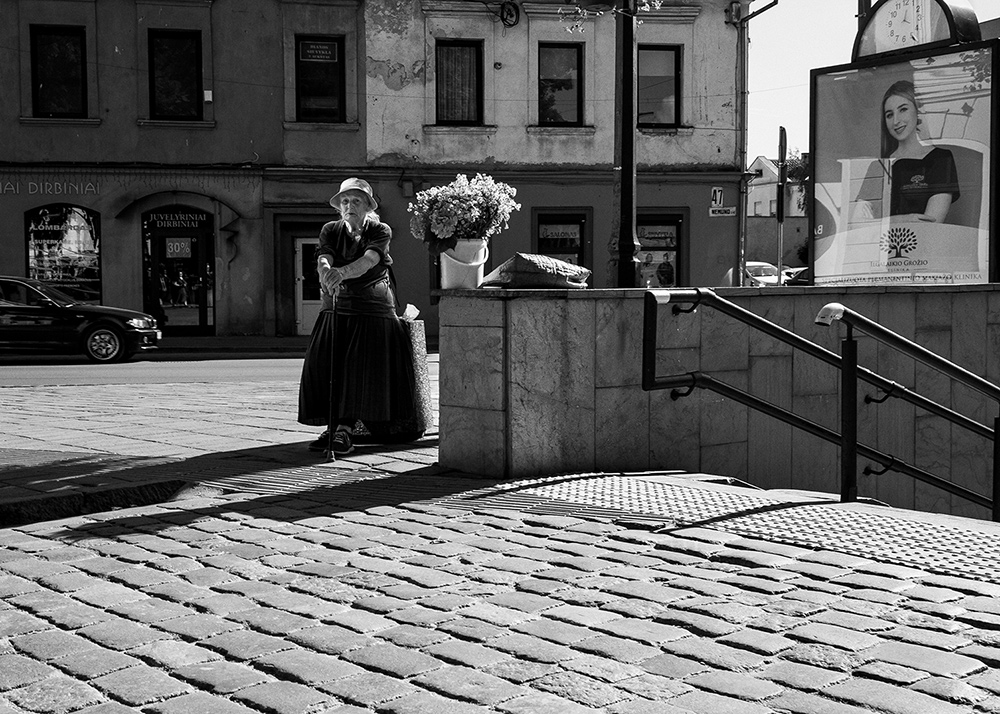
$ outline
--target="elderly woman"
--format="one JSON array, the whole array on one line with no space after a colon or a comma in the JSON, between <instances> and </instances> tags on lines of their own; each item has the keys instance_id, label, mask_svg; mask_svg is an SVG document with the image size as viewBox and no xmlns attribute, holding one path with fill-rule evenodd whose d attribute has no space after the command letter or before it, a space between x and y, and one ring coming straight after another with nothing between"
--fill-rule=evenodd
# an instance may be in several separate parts
<instances>
[{"instance_id":1,"label":"elderly woman","mask_svg":"<svg viewBox=\"0 0 1000 714\"><path fill-rule=\"evenodd\" d=\"M395 297L390 279L390 226L381 222L375 212L377 205L371 186L364 180L349 177L329 202L340 211L340 219L326 224L320 231L317 264L324 302L307 350L300 386L298 422L310 425L325 425L329 428L308 448L343 455L353 452L354 427L359 420L372 434L390 431L393 424L416 423L415 381L411 343L406 327L396 315ZM333 410L329 405L333 393Z\"/></svg>"}]
</instances>

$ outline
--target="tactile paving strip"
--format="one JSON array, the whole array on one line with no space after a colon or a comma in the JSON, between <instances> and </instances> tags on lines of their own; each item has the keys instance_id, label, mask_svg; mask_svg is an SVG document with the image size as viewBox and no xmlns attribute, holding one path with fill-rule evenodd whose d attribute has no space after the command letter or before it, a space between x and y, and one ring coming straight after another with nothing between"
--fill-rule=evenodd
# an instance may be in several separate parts
<instances>
[{"instance_id":1,"label":"tactile paving strip","mask_svg":"<svg viewBox=\"0 0 1000 714\"><path fill-rule=\"evenodd\" d=\"M766 491L734 491L700 488L695 484L670 484L624 475L596 474L552 477L516 482L488 482L476 489L472 480L453 477L389 476L375 471L332 471L299 484L312 489L330 489L329 496L345 502L376 502L379 494L395 503L432 503L462 510L512 510L527 513L621 520L636 519L654 527L658 521L664 529L696 525L803 547L832 550L954 575L1000 582L1000 550L994 536L976 531L897 518L891 515L846 509L833 502L797 502L768 497ZM283 489L288 492L287 474ZM384 479L384 486L372 481Z\"/></svg>"},{"instance_id":2,"label":"tactile paving strip","mask_svg":"<svg viewBox=\"0 0 1000 714\"><path fill-rule=\"evenodd\" d=\"M741 534L805 547L824 548L887 561L994 581L1000 580L1000 550L995 535L938 524L932 524L893 517L890 512L876 514L842 508L836 503L791 503L760 496L702 489L696 486L655 483L628 477L610 476L596 480L595 484L586 481L543 484L530 491L541 496L568 501L585 500L588 505L612 505L632 514L660 518L679 525L703 525Z\"/></svg>"}]
</instances>

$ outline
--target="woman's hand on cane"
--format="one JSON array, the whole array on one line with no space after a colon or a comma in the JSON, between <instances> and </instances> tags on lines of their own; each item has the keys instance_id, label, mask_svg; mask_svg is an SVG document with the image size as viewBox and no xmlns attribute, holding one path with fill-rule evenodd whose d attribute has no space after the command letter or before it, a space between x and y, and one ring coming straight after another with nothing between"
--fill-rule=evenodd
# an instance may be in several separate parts
<instances>
[{"instance_id":1,"label":"woman's hand on cane","mask_svg":"<svg viewBox=\"0 0 1000 714\"><path fill-rule=\"evenodd\" d=\"M334 267L327 256L323 255L317 260L317 266L320 283L324 290L332 296L336 296L339 287L345 278L345 274L342 269Z\"/></svg>"},{"instance_id":2,"label":"woman's hand on cane","mask_svg":"<svg viewBox=\"0 0 1000 714\"><path fill-rule=\"evenodd\" d=\"M329 294L336 295L337 292L344 279L344 275L343 271L337 268L331 268L320 275L320 279L323 286Z\"/></svg>"}]
</instances>

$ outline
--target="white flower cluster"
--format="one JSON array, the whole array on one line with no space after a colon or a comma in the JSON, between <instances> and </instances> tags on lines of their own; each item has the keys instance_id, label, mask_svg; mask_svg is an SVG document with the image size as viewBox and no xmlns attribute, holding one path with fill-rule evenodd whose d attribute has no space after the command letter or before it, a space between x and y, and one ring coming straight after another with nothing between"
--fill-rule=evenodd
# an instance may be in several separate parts
<instances>
[{"instance_id":1,"label":"white flower cluster","mask_svg":"<svg viewBox=\"0 0 1000 714\"><path fill-rule=\"evenodd\" d=\"M435 254L454 247L458 239L488 239L507 227L509 218L513 211L520 210L521 206L513 200L517 190L505 183L495 181L490 175L478 174L471 181L465 174L459 174L453 182L443 186L430 188L416 193L415 202L409 203L408 210L413 216L410 221L410 230L415 237L427 244L431 252Z\"/></svg>"},{"instance_id":2,"label":"white flower cluster","mask_svg":"<svg viewBox=\"0 0 1000 714\"><path fill-rule=\"evenodd\" d=\"M567 22L566 31L572 33L583 33L585 29L585 21L591 18L601 17L605 10L594 10L577 5L566 8L559 8L558 13L561 22ZM635 13L641 11L648 12L661 9L663 5L663 0L637 0L635 7ZM613 6L610 10L614 15L628 15L633 13ZM642 20L637 20L638 24L642 24ZM638 17L636 13L634 17Z\"/></svg>"}]
</instances>

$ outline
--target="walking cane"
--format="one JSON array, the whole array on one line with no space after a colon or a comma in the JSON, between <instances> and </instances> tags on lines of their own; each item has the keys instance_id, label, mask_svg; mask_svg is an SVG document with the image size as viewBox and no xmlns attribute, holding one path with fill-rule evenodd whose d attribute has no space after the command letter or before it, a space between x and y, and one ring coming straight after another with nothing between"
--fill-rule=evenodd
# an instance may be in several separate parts
<instances>
[{"instance_id":1,"label":"walking cane","mask_svg":"<svg viewBox=\"0 0 1000 714\"><path fill-rule=\"evenodd\" d=\"M328 406L328 419L326 461L330 462L337 461L332 446L335 429L335 366L334 353L336 337L336 317L337 295L339 291L339 285L331 296L331 314L329 324L329 383Z\"/></svg>"}]
</instances>

